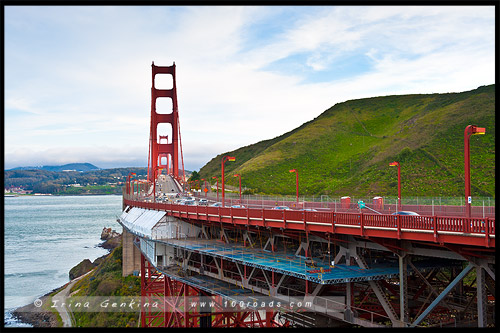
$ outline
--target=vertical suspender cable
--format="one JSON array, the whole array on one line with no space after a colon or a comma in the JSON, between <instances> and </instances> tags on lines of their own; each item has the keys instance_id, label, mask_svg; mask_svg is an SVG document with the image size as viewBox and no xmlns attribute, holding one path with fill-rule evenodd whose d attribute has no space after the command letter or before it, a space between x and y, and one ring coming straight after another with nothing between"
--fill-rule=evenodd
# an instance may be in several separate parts
<instances>
[{"instance_id":1,"label":"vertical suspender cable","mask_svg":"<svg viewBox=\"0 0 500 333\"><path fill-rule=\"evenodd\" d=\"M148 155L148 164L147 175L147 179L148 181L152 181L150 177L150 162L151 148L151 144L152 140L151 131L150 132L149 142ZM152 127L152 124L151 123L150 128ZM150 121L152 122L152 120Z\"/></svg>"},{"instance_id":2,"label":"vertical suspender cable","mask_svg":"<svg viewBox=\"0 0 500 333\"><path fill-rule=\"evenodd\" d=\"M182 183L186 182L185 181L185 173L183 159L182 142L181 137L180 124L180 120L178 116L177 120L178 128L179 141L180 145L181 158L182 166L183 176Z\"/></svg>"},{"instance_id":3,"label":"vertical suspender cable","mask_svg":"<svg viewBox=\"0 0 500 333\"><path fill-rule=\"evenodd\" d=\"M154 167L150 162L152 151L151 153L153 143L153 139L152 135L153 131L153 112L156 113L156 100L154 100L153 95L154 83L155 75L153 70L152 75L151 96L151 105L150 126L149 146L148 153L148 161L147 180L153 182L154 182L154 176L151 171L150 168L154 168ZM154 62L153 60L152 66L154 66Z\"/></svg>"}]
</instances>

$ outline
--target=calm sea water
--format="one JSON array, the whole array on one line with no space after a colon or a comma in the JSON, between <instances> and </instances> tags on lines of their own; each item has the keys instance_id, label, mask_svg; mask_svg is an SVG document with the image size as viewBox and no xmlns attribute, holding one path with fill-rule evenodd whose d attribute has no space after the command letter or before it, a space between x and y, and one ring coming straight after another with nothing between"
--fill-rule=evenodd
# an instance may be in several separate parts
<instances>
[{"instance_id":1,"label":"calm sea water","mask_svg":"<svg viewBox=\"0 0 500 333\"><path fill-rule=\"evenodd\" d=\"M97 246L101 243L100 236L103 227L110 227L121 233L121 226L115 221L121 213L122 196L116 195L108 196L31 196L9 197L4 198L4 326L25 326L12 318L11 311L18 307L23 306L54 289L63 285L69 281L69 270L84 259L88 259L92 261L109 252Z\"/></svg>"}]
</instances>

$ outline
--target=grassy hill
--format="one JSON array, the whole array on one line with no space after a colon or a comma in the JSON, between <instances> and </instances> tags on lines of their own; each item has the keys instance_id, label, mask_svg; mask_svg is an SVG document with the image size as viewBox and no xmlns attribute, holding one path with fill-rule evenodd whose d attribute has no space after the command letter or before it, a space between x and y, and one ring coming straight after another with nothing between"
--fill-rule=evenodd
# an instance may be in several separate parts
<instances>
[{"instance_id":1,"label":"grassy hill","mask_svg":"<svg viewBox=\"0 0 500 333\"><path fill-rule=\"evenodd\" d=\"M316 195L320 194L362 196L372 195L397 196L397 168L388 166L391 161L399 161L401 165L402 196L464 196L464 128L470 124L486 128L486 135L471 136L471 179L473 196L495 196L495 85L488 85L468 92L440 94L424 94L376 97L348 101L334 105L319 116L296 129L281 136L218 155L203 167L199 173L202 178L220 177L220 162L223 155L236 156L236 161L225 163L227 183L236 186L238 181L232 174L238 173L242 174L242 184L257 193L276 194L295 194L295 176L290 174L288 170L296 168L299 172L299 190L301 195Z\"/></svg>"},{"instance_id":2,"label":"grassy hill","mask_svg":"<svg viewBox=\"0 0 500 333\"><path fill-rule=\"evenodd\" d=\"M124 296L135 297L140 296L140 278L132 275L126 277L122 277L122 244L112 251L109 255L105 257L97 267L94 272L75 283L71 290L77 296L102 296L115 296L114 301L119 297L116 296ZM75 327L136 327L139 320L139 312L116 311L108 312L104 311L100 312L96 312L74 311Z\"/></svg>"}]
</instances>

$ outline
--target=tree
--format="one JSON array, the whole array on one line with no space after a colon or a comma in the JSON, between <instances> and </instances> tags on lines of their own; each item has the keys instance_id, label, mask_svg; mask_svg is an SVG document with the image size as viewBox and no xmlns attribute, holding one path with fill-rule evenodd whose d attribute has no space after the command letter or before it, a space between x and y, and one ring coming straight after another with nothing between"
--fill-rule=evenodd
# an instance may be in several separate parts
<instances>
[{"instance_id":1,"label":"tree","mask_svg":"<svg viewBox=\"0 0 500 333\"><path fill-rule=\"evenodd\" d=\"M201 176L200 175L197 171L193 171L190 178L188 180L190 181L201 180Z\"/></svg>"}]
</instances>

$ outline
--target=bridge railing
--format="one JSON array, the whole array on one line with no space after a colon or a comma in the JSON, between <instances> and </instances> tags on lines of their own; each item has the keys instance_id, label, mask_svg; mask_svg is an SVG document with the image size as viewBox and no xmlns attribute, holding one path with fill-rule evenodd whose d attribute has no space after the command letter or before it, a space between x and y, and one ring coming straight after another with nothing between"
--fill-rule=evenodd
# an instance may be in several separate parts
<instances>
[{"instance_id":1,"label":"bridge railing","mask_svg":"<svg viewBox=\"0 0 500 333\"><path fill-rule=\"evenodd\" d=\"M206 212L205 214L215 215L219 215L219 207L205 207Z\"/></svg>"},{"instance_id":2,"label":"bridge railing","mask_svg":"<svg viewBox=\"0 0 500 333\"><path fill-rule=\"evenodd\" d=\"M263 210L257 209L248 209L248 217L250 218L257 219L261 219L263 216Z\"/></svg>"},{"instance_id":3,"label":"bridge railing","mask_svg":"<svg viewBox=\"0 0 500 333\"><path fill-rule=\"evenodd\" d=\"M333 212L319 212L309 211L305 211L306 220L309 220L314 221L320 223L332 223L333 219Z\"/></svg>"},{"instance_id":4,"label":"bridge railing","mask_svg":"<svg viewBox=\"0 0 500 333\"><path fill-rule=\"evenodd\" d=\"M399 215L391 215L396 221L398 216L399 217L401 221L401 227L403 228L410 229L433 230L433 222L435 218L434 216L421 216Z\"/></svg>"},{"instance_id":5,"label":"bridge railing","mask_svg":"<svg viewBox=\"0 0 500 333\"><path fill-rule=\"evenodd\" d=\"M365 197L351 197L348 207L342 206L340 197L331 197L324 195L316 197L312 197L300 196L298 206L296 205L296 196L243 195L240 203L239 193L225 193L226 205L241 204L255 208L271 208L274 206L288 206L292 208L305 208L322 210L324 209L342 212L354 212L359 211L357 203L360 200L364 202L366 206L374 209L383 214L391 214L398 210L414 211L421 215L432 216L436 215L441 216L465 216L465 201L463 197L402 197L402 209L398 209L397 202L397 197L383 197L383 205L379 206L374 203L373 198ZM495 199L488 197L474 197L472 202L471 213L473 217L495 217ZM218 199L214 192L207 195L195 193L195 196L212 200Z\"/></svg>"},{"instance_id":6,"label":"bridge railing","mask_svg":"<svg viewBox=\"0 0 500 333\"><path fill-rule=\"evenodd\" d=\"M395 219L388 218L387 219L388 215L383 215L375 214L373 215L363 214L363 220L364 226L377 227L392 227L392 228L396 227L396 223ZM390 215L390 216L395 217L397 216Z\"/></svg>"},{"instance_id":7,"label":"bridge railing","mask_svg":"<svg viewBox=\"0 0 500 333\"><path fill-rule=\"evenodd\" d=\"M334 213L333 216L333 223L335 224L354 225L356 226L361 225L361 216L366 214L360 213Z\"/></svg>"},{"instance_id":8,"label":"bridge railing","mask_svg":"<svg viewBox=\"0 0 500 333\"><path fill-rule=\"evenodd\" d=\"M293 229L306 230L309 225L316 225L329 230L335 227L349 226L361 229L361 233L368 228L383 228L395 230L407 229L434 233L437 237L437 231L465 234L463 235L483 235L489 238L495 234L495 218L472 218L441 216L423 216L351 213L288 210L279 210L260 208L239 208L179 205L170 203L157 203L129 200L124 198L124 204L149 209L179 212L181 217L192 217L196 215L200 219L221 221L242 224L282 227L286 225ZM288 224L286 222L296 222Z\"/></svg>"}]
</instances>

